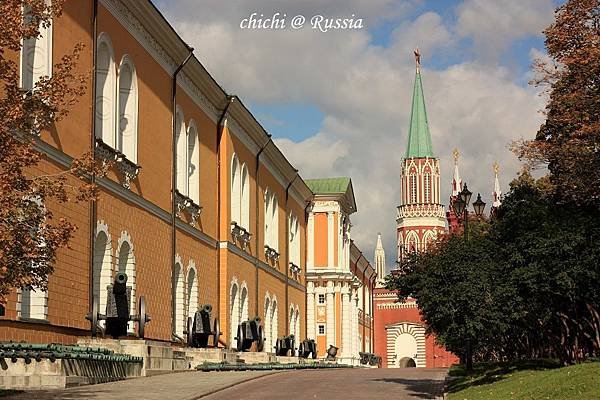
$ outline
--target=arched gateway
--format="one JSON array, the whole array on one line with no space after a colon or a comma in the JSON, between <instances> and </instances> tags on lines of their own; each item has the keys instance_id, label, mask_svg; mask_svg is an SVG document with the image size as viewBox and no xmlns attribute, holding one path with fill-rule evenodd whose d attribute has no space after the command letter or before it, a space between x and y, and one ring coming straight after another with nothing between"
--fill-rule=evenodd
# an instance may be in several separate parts
<instances>
[{"instance_id":1,"label":"arched gateway","mask_svg":"<svg viewBox=\"0 0 600 400\"><path fill-rule=\"evenodd\" d=\"M387 352L388 368L425 367L426 363L425 328L421 325L409 322L399 322L386 327L387 333Z\"/></svg>"}]
</instances>

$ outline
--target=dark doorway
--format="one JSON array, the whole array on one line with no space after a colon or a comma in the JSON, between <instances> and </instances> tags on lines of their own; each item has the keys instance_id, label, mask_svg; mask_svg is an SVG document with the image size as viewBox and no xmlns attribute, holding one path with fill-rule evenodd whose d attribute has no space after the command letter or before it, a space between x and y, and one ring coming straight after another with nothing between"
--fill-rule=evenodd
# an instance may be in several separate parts
<instances>
[{"instance_id":1,"label":"dark doorway","mask_svg":"<svg viewBox=\"0 0 600 400\"><path fill-rule=\"evenodd\" d=\"M414 359L409 357L404 357L399 360L399 367L402 368L414 368L416 367L416 363Z\"/></svg>"}]
</instances>

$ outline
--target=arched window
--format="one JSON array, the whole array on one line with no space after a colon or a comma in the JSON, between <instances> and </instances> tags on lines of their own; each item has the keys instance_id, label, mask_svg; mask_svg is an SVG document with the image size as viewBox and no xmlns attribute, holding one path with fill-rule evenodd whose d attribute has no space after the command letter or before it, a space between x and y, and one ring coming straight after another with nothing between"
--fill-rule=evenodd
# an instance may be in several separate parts
<instances>
[{"instance_id":1,"label":"arched window","mask_svg":"<svg viewBox=\"0 0 600 400\"><path fill-rule=\"evenodd\" d=\"M94 246L93 271L93 295L97 297L99 301L99 311L104 314L106 313L107 297L108 296L107 287L111 284L112 278L112 260L111 239L106 230L99 230L96 234ZM103 320L100 324L104 324Z\"/></svg>"},{"instance_id":2,"label":"arched window","mask_svg":"<svg viewBox=\"0 0 600 400\"><path fill-rule=\"evenodd\" d=\"M290 262L294 263L295 265L300 266L300 240L298 218L292 213L290 213L289 222L289 240Z\"/></svg>"},{"instance_id":3,"label":"arched window","mask_svg":"<svg viewBox=\"0 0 600 400\"><path fill-rule=\"evenodd\" d=\"M427 171L424 175L424 203L430 203L431 201L431 174Z\"/></svg>"},{"instance_id":4,"label":"arched window","mask_svg":"<svg viewBox=\"0 0 600 400\"><path fill-rule=\"evenodd\" d=\"M271 351L271 329L272 325L271 323L272 319L271 304L271 299L267 293L265 300L264 315L264 332L265 340L264 351L269 352Z\"/></svg>"},{"instance_id":5,"label":"arched window","mask_svg":"<svg viewBox=\"0 0 600 400\"><path fill-rule=\"evenodd\" d=\"M248 292L247 285L243 281L242 286L240 298L240 321L244 321L248 320L249 316L248 315Z\"/></svg>"},{"instance_id":6,"label":"arched window","mask_svg":"<svg viewBox=\"0 0 600 400\"><path fill-rule=\"evenodd\" d=\"M194 315L198 309L198 281L195 267L191 264L188 271L187 280L187 313L188 317L194 318Z\"/></svg>"},{"instance_id":7,"label":"arched window","mask_svg":"<svg viewBox=\"0 0 600 400\"><path fill-rule=\"evenodd\" d=\"M272 194L268 188L265 190L264 201L264 244L271 247L272 232L272 213L271 209L272 205Z\"/></svg>"},{"instance_id":8,"label":"arched window","mask_svg":"<svg viewBox=\"0 0 600 400\"><path fill-rule=\"evenodd\" d=\"M250 198L249 177L247 165L244 163L241 168L241 204L240 206L241 210L240 225L249 231L250 225L249 219L250 209Z\"/></svg>"},{"instance_id":9,"label":"arched window","mask_svg":"<svg viewBox=\"0 0 600 400\"><path fill-rule=\"evenodd\" d=\"M184 293L185 289L184 286L183 269L181 263L177 262L173 271L172 284L173 308L173 332L180 337L183 338L185 325L184 314Z\"/></svg>"},{"instance_id":10,"label":"arched window","mask_svg":"<svg viewBox=\"0 0 600 400\"><path fill-rule=\"evenodd\" d=\"M270 347L266 350L273 353L276 342L278 335L278 304L276 299L273 299L271 306L270 325Z\"/></svg>"},{"instance_id":11,"label":"arched window","mask_svg":"<svg viewBox=\"0 0 600 400\"><path fill-rule=\"evenodd\" d=\"M24 39L21 50L21 63L20 86L26 90L32 90L42 76L46 76L51 77L52 73L52 21L48 21L51 23L47 27L39 26L39 36ZM32 22L29 8L24 6L23 13L24 24L28 25ZM51 0L45 0L46 6L50 5Z\"/></svg>"},{"instance_id":12,"label":"arched window","mask_svg":"<svg viewBox=\"0 0 600 400\"><path fill-rule=\"evenodd\" d=\"M231 198L230 202L231 212L231 221L237 223L241 225L241 211L240 207L241 199L241 169L238 157L234 154L232 158L231 167Z\"/></svg>"},{"instance_id":13,"label":"arched window","mask_svg":"<svg viewBox=\"0 0 600 400\"><path fill-rule=\"evenodd\" d=\"M270 236L271 234L269 246L278 251L278 241L279 237L278 226L279 228L278 219L278 202L277 198L274 193L271 198L271 206L270 210L271 214L270 220L271 218Z\"/></svg>"},{"instance_id":14,"label":"arched window","mask_svg":"<svg viewBox=\"0 0 600 400\"><path fill-rule=\"evenodd\" d=\"M297 305L296 308L294 319L294 330L296 338L296 344L299 344L300 336L300 321L299 308Z\"/></svg>"},{"instance_id":15,"label":"arched window","mask_svg":"<svg viewBox=\"0 0 600 400\"><path fill-rule=\"evenodd\" d=\"M188 192L187 153L187 142L185 121L183 111L177 106L176 117L176 186L178 191L182 194L187 196Z\"/></svg>"},{"instance_id":16,"label":"arched window","mask_svg":"<svg viewBox=\"0 0 600 400\"><path fill-rule=\"evenodd\" d=\"M236 340L238 326L240 322L239 307L239 294L238 285L234 280L231 285L230 294L230 311L229 315L230 319L230 345L233 349L237 347L237 338Z\"/></svg>"},{"instance_id":17,"label":"arched window","mask_svg":"<svg viewBox=\"0 0 600 400\"><path fill-rule=\"evenodd\" d=\"M100 139L109 146L115 148L115 134L116 124L115 120L116 106L116 70L112 43L108 35L103 32L98 36L97 45L96 78L95 121L95 137Z\"/></svg>"},{"instance_id":18,"label":"arched window","mask_svg":"<svg viewBox=\"0 0 600 400\"><path fill-rule=\"evenodd\" d=\"M136 314L136 280L135 259L133 251L133 246L127 233L123 232L119 241L119 247L117 251L117 264L118 272L123 272L127 274L127 286L131 288L130 305L130 314L132 315ZM128 332L133 332L134 323L130 321L128 324Z\"/></svg>"},{"instance_id":19,"label":"arched window","mask_svg":"<svg viewBox=\"0 0 600 400\"><path fill-rule=\"evenodd\" d=\"M407 253L414 253L418 251L419 251L419 244L418 237L415 232L410 232L407 236L407 245L406 249Z\"/></svg>"},{"instance_id":20,"label":"arched window","mask_svg":"<svg viewBox=\"0 0 600 400\"><path fill-rule=\"evenodd\" d=\"M194 120L190 120L187 132L187 141L188 145L187 150L187 165L188 187L188 195L196 204L200 204L200 179L199 140L196 125Z\"/></svg>"},{"instance_id":21,"label":"arched window","mask_svg":"<svg viewBox=\"0 0 600 400\"><path fill-rule=\"evenodd\" d=\"M137 80L134 66L129 56L125 55L122 59L119 70L118 78L119 80L119 112L117 142L117 149L121 151L131 161L137 163L137 131L138 109L138 103Z\"/></svg>"},{"instance_id":22,"label":"arched window","mask_svg":"<svg viewBox=\"0 0 600 400\"><path fill-rule=\"evenodd\" d=\"M414 172L410 174L410 202L414 204L415 203L417 203L417 182L416 175Z\"/></svg>"}]
</instances>

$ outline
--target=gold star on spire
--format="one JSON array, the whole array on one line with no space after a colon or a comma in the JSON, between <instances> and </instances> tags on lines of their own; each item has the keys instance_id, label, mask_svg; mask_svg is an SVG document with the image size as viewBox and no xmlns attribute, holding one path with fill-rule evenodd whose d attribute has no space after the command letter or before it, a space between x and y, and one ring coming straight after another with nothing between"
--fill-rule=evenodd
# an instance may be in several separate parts
<instances>
[{"instance_id":1,"label":"gold star on spire","mask_svg":"<svg viewBox=\"0 0 600 400\"><path fill-rule=\"evenodd\" d=\"M460 155L459 150L455 148L452 153L454 158L455 164L459 163L458 162L458 159Z\"/></svg>"},{"instance_id":2,"label":"gold star on spire","mask_svg":"<svg viewBox=\"0 0 600 400\"><path fill-rule=\"evenodd\" d=\"M496 175L498 175L499 171L500 168L498 163L496 162L494 162L493 166L493 170Z\"/></svg>"}]
</instances>

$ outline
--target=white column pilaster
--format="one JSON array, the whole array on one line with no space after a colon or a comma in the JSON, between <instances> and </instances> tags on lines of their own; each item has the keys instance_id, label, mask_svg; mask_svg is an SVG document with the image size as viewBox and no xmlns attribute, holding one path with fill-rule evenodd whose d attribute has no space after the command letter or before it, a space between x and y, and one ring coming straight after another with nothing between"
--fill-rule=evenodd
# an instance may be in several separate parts
<instances>
[{"instance_id":1,"label":"white column pilaster","mask_svg":"<svg viewBox=\"0 0 600 400\"><path fill-rule=\"evenodd\" d=\"M326 308L327 312L326 337L327 338L326 349L331 345L335 344L335 310L334 287L334 281L327 281L326 303L327 302Z\"/></svg>"},{"instance_id":2,"label":"white column pilaster","mask_svg":"<svg viewBox=\"0 0 600 400\"><path fill-rule=\"evenodd\" d=\"M356 295L353 300L354 306L354 318L355 322L354 327L354 348L353 355L354 357L358 357L359 349L359 345L358 334L359 328L358 307L358 298Z\"/></svg>"},{"instance_id":3,"label":"white column pilaster","mask_svg":"<svg viewBox=\"0 0 600 400\"><path fill-rule=\"evenodd\" d=\"M310 281L307 284L307 307L306 314L307 318L306 327L306 337L312 339L316 339L315 330L315 296L314 283ZM302 339L297 337L297 344Z\"/></svg>"},{"instance_id":4,"label":"white column pilaster","mask_svg":"<svg viewBox=\"0 0 600 400\"><path fill-rule=\"evenodd\" d=\"M341 294L342 296L342 338L342 355L345 357L349 357L351 354L351 333L350 329L351 325L350 292L350 288L347 283L343 285Z\"/></svg>"},{"instance_id":5,"label":"white column pilaster","mask_svg":"<svg viewBox=\"0 0 600 400\"><path fill-rule=\"evenodd\" d=\"M328 268L334 268L334 212L327 212L328 226Z\"/></svg>"},{"instance_id":6,"label":"white column pilaster","mask_svg":"<svg viewBox=\"0 0 600 400\"><path fill-rule=\"evenodd\" d=\"M314 213L311 212L308 217L307 234L307 255L306 266L308 270L314 268L314 255L315 251L314 240Z\"/></svg>"}]
</instances>

